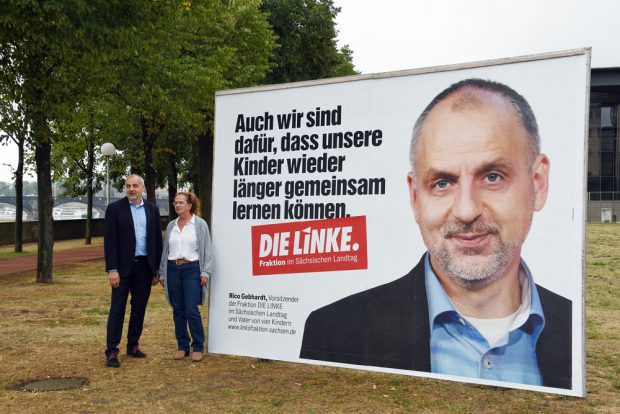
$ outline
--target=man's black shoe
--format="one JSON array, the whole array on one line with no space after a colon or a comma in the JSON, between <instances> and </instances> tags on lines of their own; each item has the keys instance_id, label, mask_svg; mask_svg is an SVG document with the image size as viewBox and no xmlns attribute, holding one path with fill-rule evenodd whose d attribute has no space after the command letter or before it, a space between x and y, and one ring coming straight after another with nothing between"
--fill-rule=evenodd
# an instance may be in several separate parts
<instances>
[{"instance_id":1,"label":"man's black shoe","mask_svg":"<svg viewBox=\"0 0 620 414\"><path fill-rule=\"evenodd\" d=\"M138 346L137 345L132 348L132 349L127 351L127 355L136 358L146 358L147 355L141 351L140 350Z\"/></svg>"},{"instance_id":2,"label":"man's black shoe","mask_svg":"<svg viewBox=\"0 0 620 414\"><path fill-rule=\"evenodd\" d=\"M119 353L115 352L107 356L106 361L106 365L109 367L119 368L121 365L119 360L118 359L118 354Z\"/></svg>"}]
</instances>

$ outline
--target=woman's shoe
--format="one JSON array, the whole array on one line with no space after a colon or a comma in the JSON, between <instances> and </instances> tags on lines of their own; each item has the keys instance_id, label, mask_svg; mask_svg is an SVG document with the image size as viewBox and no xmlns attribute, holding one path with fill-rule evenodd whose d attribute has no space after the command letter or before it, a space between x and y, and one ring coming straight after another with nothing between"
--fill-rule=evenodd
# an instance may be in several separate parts
<instances>
[{"instance_id":1,"label":"woman's shoe","mask_svg":"<svg viewBox=\"0 0 620 414\"><path fill-rule=\"evenodd\" d=\"M202 352L193 352L192 355L192 362L199 362L202 360L203 356Z\"/></svg>"},{"instance_id":2,"label":"woman's shoe","mask_svg":"<svg viewBox=\"0 0 620 414\"><path fill-rule=\"evenodd\" d=\"M175 354L173 358L176 360L181 360L189 356L190 351L188 350L178 350Z\"/></svg>"}]
</instances>

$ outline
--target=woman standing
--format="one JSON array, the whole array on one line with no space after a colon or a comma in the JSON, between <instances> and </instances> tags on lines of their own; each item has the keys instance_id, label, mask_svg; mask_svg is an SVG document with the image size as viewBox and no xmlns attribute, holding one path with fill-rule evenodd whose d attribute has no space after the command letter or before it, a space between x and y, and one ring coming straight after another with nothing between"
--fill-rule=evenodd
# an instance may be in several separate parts
<instances>
[{"instance_id":1,"label":"woman standing","mask_svg":"<svg viewBox=\"0 0 620 414\"><path fill-rule=\"evenodd\" d=\"M188 325L191 336L192 362L201 362L204 349L204 332L202 320L198 305L204 305L206 300L207 288L213 267L213 257L211 240L208 225L202 218L198 217L200 210L200 201L192 192L178 192L174 199L174 205L178 218L169 223L166 230L166 236L159 270L166 297L173 309L173 317L178 349L173 359L180 360L190 355L190 339L187 329Z\"/></svg>"}]
</instances>

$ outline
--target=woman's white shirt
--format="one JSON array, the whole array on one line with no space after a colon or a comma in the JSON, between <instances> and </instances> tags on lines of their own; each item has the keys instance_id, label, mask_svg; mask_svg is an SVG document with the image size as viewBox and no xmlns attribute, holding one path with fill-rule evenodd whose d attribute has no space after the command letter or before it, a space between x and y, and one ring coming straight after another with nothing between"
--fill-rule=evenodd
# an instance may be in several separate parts
<instances>
[{"instance_id":1,"label":"woman's white shirt","mask_svg":"<svg viewBox=\"0 0 620 414\"><path fill-rule=\"evenodd\" d=\"M198 247L196 236L195 216L193 214L190 221L186 223L182 230L179 228L177 219L170 235L169 242L168 260L183 259L190 261L195 261L199 260Z\"/></svg>"}]
</instances>

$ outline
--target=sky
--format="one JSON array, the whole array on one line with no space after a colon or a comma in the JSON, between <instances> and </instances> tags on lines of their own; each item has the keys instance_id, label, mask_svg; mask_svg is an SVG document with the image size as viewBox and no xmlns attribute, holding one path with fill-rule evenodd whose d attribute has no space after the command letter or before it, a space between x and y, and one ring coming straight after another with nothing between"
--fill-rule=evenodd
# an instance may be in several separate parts
<instances>
[{"instance_id":1,"label":"sky","mask_svg":"<svg viewBox=\"0 0 620 414\"><path fill-rule=\"evenodd\" d=\"M468 62L587 47L592 47L592 67L620 67L620 49L618 43L620 28L618 21L620 14L620 1L614 0L381 0L334 0L334 4L342 9L337 18L340 44L348 44L354 52L354 65L364 74Z\"/></svg>"},{"instance_id":2,"label":"sky","mask_svg":"<svg viewBox=\"0 0 620 414\"><path fill-rule=\"evenodd\" d=\"M348 44L353 51L353 59L356 69L365 74L469 62L586 47L592 47L592 68L620 67L620 49L618 45L620 26L617 22L620 11L620 1L615 0L382 0L334 0L334 4L342 9L336 20L340 45ZM2 164L16 164L17 154L16 147L0 147L0 181L11 181L11 169Z\"/></svg>"}]
</instances>

